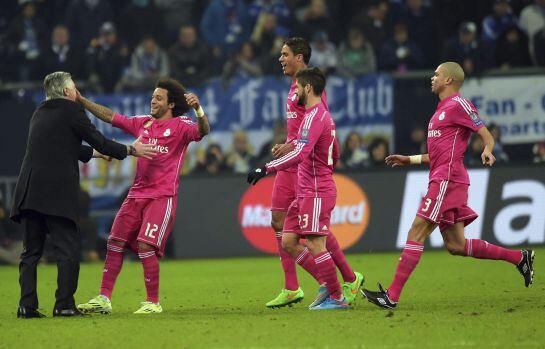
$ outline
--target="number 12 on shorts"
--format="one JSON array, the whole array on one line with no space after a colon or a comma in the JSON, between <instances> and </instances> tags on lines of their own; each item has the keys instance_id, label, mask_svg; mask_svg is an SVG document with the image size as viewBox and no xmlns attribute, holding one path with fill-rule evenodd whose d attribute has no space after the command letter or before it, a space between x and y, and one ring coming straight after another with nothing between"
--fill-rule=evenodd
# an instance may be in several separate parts
<instances>
[{"instance_id":1,"label":"number 12 on shorts","mask_svg":"<svg viewBox=\"0 0 545 349\"><path fill-rule=\"evenodd\" d=\"M154 239L157 237L153 234L158 230L158 228L157 224L152 224L148 222L147 225L146 230L144 235L152 239Z\"/></svg>"}]
</instances>

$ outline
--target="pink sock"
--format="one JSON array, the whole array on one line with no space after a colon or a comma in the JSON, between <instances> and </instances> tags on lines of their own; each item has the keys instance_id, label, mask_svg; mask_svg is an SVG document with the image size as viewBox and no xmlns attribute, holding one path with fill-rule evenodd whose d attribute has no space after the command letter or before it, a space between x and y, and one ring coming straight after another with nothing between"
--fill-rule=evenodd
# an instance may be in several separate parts
<instances>
[{"instance_id":1,"label":"pink sock","mask_svg":"<svg viewBox=\"0 0 545 349\"><path fill-rule=\"evenodd\" d=\"M111 299L111 295L117 278L122 267L123 261L124 248L114 244L108 241L107 246L107 252L103 272L100 291L100 294L105 296Z\"/></svg>"},{"instance_id":2,"label":"pink sock","mask_svg":"<svg viewBox=\"0 0 545 349\"><path fill-rule=\"evenodd\" d=\"M319 284L323 284L324 281L321 276L318 267L317 267L313 257L307 247L296 257L295 262L303 268L316 279Z\"/></svg>"},{"instance_id":3,"label":"pink sock","mask_svg":"<svg viewBox=\"0 0 545 349\"><path fill-rule=\"evenodd\" d=\"M158 303L159 299L158 297L159 289L159 265L157 257L155 251L151 250L152 251L139 251L138 255L141 260L143 266L145 283L147 294L147 301L155 303Z\"/></svg>"},{"instance_id":4,"label":"pink sock","mask_svg":"<svg viewBox=\"0 0 545 349\"><path fill-rule=\"evenodd\" d=\"M478 239L466 239L464 250L464 255L469 256L480 259L503 260L511 263L517 265L521 260L522 256L522 252L519 250L512 250L508 249L495 245L491 244L486 241Z\"/></svg>"},{"instance_id":5,"label":"pink sock","mask_svg":"<svg viewBox=\"0 0 545 349\"><path fill-rule=\"evenodd\" d=\"M354 273L352 269L348 263L344 254L338 243L336 237L330 232L327 236L326 247L332 258L335 264L341 273L344 282L353 282L356 278Z\"/></svg>"},{"instance_id":6,"label":"pink sock","mask_svg":"<svg viewBox=\"0 0 545 349\"><path fill-rule=\"evenodd\" d=\"M342 292L340 284L337 275L337 271L333 260L329 252L325 251L317 254L314 258L317 267L326 285L328 292L332 298L339 300L343 297Z\"/></svg>"},{"instance_id":7,"label":"pink sock","mask_svg":"<svg viewBox=\"0 0 545 349\"><path fill-rule=\"evenodd\" d=\"M414 241L408 240L401 254L393 281L388 289L388 295L391 300L395 302L398 301L403 288L410 275L416 267L423 252L424 247L423 244Z\"/></svg>"},{"instance_id":8,"label":"pink sock","mask_svg":"<svg viewBox=\"0 0 545 349\"><path fill-rule=\"evenodd\" d=\"M281 262L284 273L285 281L285 289L290 290L298 290L299 286L296 272L295 261L291 255L285 251L282 247L282 232L276 232L276 236L278 249Z\"/></svg>"}]
</instances>

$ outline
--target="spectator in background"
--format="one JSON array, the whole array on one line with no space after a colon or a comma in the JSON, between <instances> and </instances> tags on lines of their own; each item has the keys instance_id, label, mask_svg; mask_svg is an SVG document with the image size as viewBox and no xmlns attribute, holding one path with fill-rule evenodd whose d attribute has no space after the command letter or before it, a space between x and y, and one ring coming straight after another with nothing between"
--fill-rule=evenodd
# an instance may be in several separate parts
<instances>
[{"instance_id":1,"label":"spectator in background","mask_svg":"<svg viewBox=\"0 0 545 349\"><path fill-rule=\"evenodd\" d=\"M539 58L545 61L545 52L536 52L535 45L536 34L540 31L545 30L545 0L534 0L534 4L530 4L523 9L520 14L519 25L525 32L529 39L529 51L534 63L537 64Z\"/></svg>"},{"instance_id":2,"label":"spectator in background","mask_svg":"<svg viewBox=\"0 0 545 349\"><path fill-rule=\"evenodd\" d=\"M176 40L180 27L188 25L197 25L202 16L203 7L208 4L209 1L197 0L154 0L155 5L161 13L161 17L163 21L162 25L165 31L163 37L167 38L167 43L171 43Z\"/></svg>"},{"instance_id":3,"label":"spectator in background","mask_svg":"<svg viewBox=\"0 0 545 349\"><path fill-rule=\"evenodd\" d=\"M279 120L274 123L273 129L273 133L272 137L269 141L262 145L258 153L255 157L255 163L266 163L271 161L274 159L271 151L276 144L281 144L285 143L286 137L286 124L285 120Z\"/></svg>"},{"instance_id":4,"label":"spectator in background","mask_svg":"<svg viewBox=\"0 0 545 349\"><path fill-rule=\"evenodd\" d=\"M225 157L220 146L215 143L210 143L207 148L206 151L197 158L197 163L193 171L194 173L207 174L212 174L212 175L221 173L226 170L225 161Z\"/></svg>"},{"instance_id":5,"label":"spectator in background","mask_svg":"<svg viewBox=\"0 0 545 349\"><path fill-rule=\"evenodd\" d=\"M119 40L114 25L110 22L106 22L100 27L99 38L92 40L90 45L87 50L87 64L90 78L90 82L98 91L112 93L115 86L119 80L125 68L128 64L128 49L126 45Z\"/></svg>"},{"instance_id":6,"label":"spectator in background","mask_svg":"<svg viewBox=\"0 0 545 349\"><path fill-rule=\"evenodd\" d=\"M411 132L409 145L406 153L413 154L423 154L427 153L427 134L424 128L420 126L416 126Z\"/></svg>"},{"instance_id":7,"label":"spectator in background","mask_svg":"<svg viewBox=\"0 0 545 349\"><path fill-rule=\"evenodd\" d=\"M453 61L459 63L463 68L466 75L478 75L485 68L484 59L484 53L481 44L477 39L477 28L474 22L464 22L460 25L457 37L454 37L447 41L444 48L443 57L443 61Z\"/></svg>"},{"instance_id":8,"label":"spectator in background","mask_svg":"<svg viewBox=\"0 0 545 349\"><path fill-rule=\"evenodd\" d=\"M71 0L66 9L65 22L69 29L71 34L71 43L73 47L84 50L95 37L102 24L113 20L113 12L108 0Z\"/></svg>"},{"instance_id":9,"label":"spectator in background","mask_svg":"<svg viewBox=\"0 0 545 349\"><path fill-rule=\"evenodd\" d=\"M494 0L493 9L493 13L484 18L482 24L482 35L483 43L489 48L494 49L496 42L506 29L511 27L517 25L517 19L513 12L509 2L511 0Z\"/></svg>"},{"instance_id":10,"label":"spectator in background","mask_svg":"<svg viewBox=\"0 0 545 349\"><path fill-rule=\"evenodd\" d=\"M273 45L278 32L282 32L282 28L278 27L277 22L277 17L273 14L268 12L264 12L260 14L260 15L254 27L251 37L251 41L256 49L257 55L261 56L268 53L270 49Z\"/></svg>"},{"instance_id":11,"label":"spectator in background","mask_svg":"<svg viewBox=\"0 0 545 349\"><path fill-rule=\"evenodd\" d=\"M19 264L20 256L23 250L22 233L19 225L9 219L9 213L6 209L2 199L0 197L0 264L6 263L8 264L15 265Z\"/></svg>"},{"instance_id":12,"label":"spectator in background","mask_svg":"<svg viewBox=\"0 0 545 349\"><path fill-rule=\"evenodd\" d=\"M375 55L372 47L365 37L362 31L357 28L351 28L348 33L347 40L342 43L339 48L339 62L337 70L338 74L345 77L352 78L372 72L376 71L377 68Z\"/></svg>"},{"instance_id":13,"label":"spectator in background","mask_svg":"<svg viewBox=\"0 0 545 349\"><path fill-rule=\"evenodd\" d=\"M290 27L290 15L291 13L289 8L286 4L284 0L253 0L249 7L249 14L253 25L258 21L261 14L265 13L269 13L275 16L278 24L286 29Z\"/></svg>"},{"instance_id":14,"label":"spectator in background","mask_svg":"<svg viewBox=\"0 0 545 349\"><path fill-rule=\"evenodd\" d=\"M369 6L365 7L363 11L351 20L352 25L360 28L373 47L373 51L377 54L381 52L383 43L385 42L389 33L391 27L388 18L389 8L389 4L387 0L373 0Z\"/></svg>"},{"instance_id":15,"label":"spectator in background","mask_svg":"<svg viewBox=\"0 0 545 349\"><path fill-rule=\"evenodd\" d=\"M43 61L43 70L42 75L46 75L52 72L59 71L65 71L70 73L76 78L85 78L82 68L82 53L76 49L72 48L69 42L70 38L70 34L68 28L63 25L58 25L52 30L51 40L51 44L48 48L44 50Z\"/></svg>"},{"instance_id":16,"label":"spectator in background","mask_svg":"<svg viewBox=\"0 0 545 349\"><path fill-rule=\"evenodd\" d=\"M535 143L532 150L533 150L533 156L534 154L533 161L535 163L545 163L545 142L539 142Z\"/></svg>"},{"instance_id":17,"label":"spectator in background","mask_svg":"<svg viewBox=\"0 0 545 349\"><path fill-rule=\"evenodd\" d=\"M242 46L240 52L234 56L224 65L223 78L227 81L233 78L249 78L261 76L263 72L259 60L255 57L254 46L249 42L245 42Z\"/></svg>"},{"instance_id":18,"label":"spectator in background","mask_svg":"<svg viewBox=\"0 0 545 349\"><path fill-rule=\"evenodd\" d=\"M188 87L195 87L200 85L206 81L210 75L210 54L207 48L204 44L197 40L197 32L195 27L191 25L185 25L180 28L179 32L178 41L170 48L168 53L169 57L171 75L175 79L181 82Z\"/></svg>"},{"instance_id":19,"label":"spectator in background","mask_svg":"<svg viewBox=\"0 0 545 349\"><path fill-rule=\"evenodd\" d=\"M373 167L381 167L386 165L385 160L389 153L389 144L383 137L379 137L372 140L368 147L370 155L370 165Z\"/></svg>"},{"instance_id":20,"label":"spectator in background","mask_svg":"<svg viewBox=\"0 0 545 349\"><path fill-rule=\"evenodd\" d=\"M298 24L296 30L299 36L306 38L311 38L318 31L326 32L333 40L337 40L337 30L334 19L330 17L327 5L325 0L310 0L309 5L296 12L296 15Z\"/></svg>"},{"instance_id":21,"label":"spectator in background","mask_svg":"<svg viewBox=\"0 0 545 349\"><path fill-rule=\"evenodd\" d=\"M481 138L473 134L469 142L468 150L466 153L464 161L467 165L471 165L473 166L478 165L482 165L482 160L481 156L484 145Z\"/></svg>"},{"instance_id":22,"label":"spectator in background","mask_svg":"<svg viewBox=\"0 0 545 349\"><path fill-rule=\"evenodd\" d=\"M40 79L41 67L40 55L42 54L41 49L46 43L45 35L46 31L44 23L39 17L37 13L37 7L34 1L24 1L21 5L21 12L14 18L9 27L6 36L10 47L8 52L8 64L12 67L13 71L9 72L15 80L22 81L35 80Z\"/></svg>"},{"instance_id":23,"label":"spectator in background","mask_svg":"<svg viewBox=\"0 0 545 349\"><path fill-rule=\"evenodd\" d=\"M422 49L424 58L423 63L423 67L430 67L434 66L438 58L437 53L438 50L436 37L437 33L435 26L436 22L432 15L429 7L424 7L424 0L406 0L400 15L400 21L407 23L409 35L409 39Z\"/></svg>"},{"instance_id":24,"label":"spectator in background","mask_svg":"<svg viewBox=\"0 0 545 349\"><path fill-rule=\"evenodd\" d=\"M164 35L163 16L162 12L157 8L153 1L147 0L131 0L123 9L121 13L119 30L122 37L126 39L130 50L134 50L136 46L140 43L142 38L146 36L151 36L159 40L163 39ZM161 42L158 43L165 45L168 42Z\"/></svg>"},{"instance_id":25,"label":"spectator in background","mask_svg":"<svg viewBox=\"0 0 545 349\"><path fill-rule=\"evenodd\" d=\"M369 155L367 151L363 149L361 140L361 136L355 131L351 131L347 136L343 145L339 164L341 168L348 169L360 169L364 167L369 160Z\"/></svg>"},{"instance_id":26,"label":"spectator in background","mask_svg":"<svg viewBox=\"0 0 545 349\"><path fill-rule=\"evenodd\" d=\"M495 142L493 153L493 154L496 158L496 162L501 163L505 163L509 162L509 158L507 154L504 150L503 141L502 143L501 136L501 129L496 124L492 123L488 126L488 129L493 137Z\"/></svg>"},{"instance_id":27,"label":"spectator in background","mask_svg":"<svg viewBox=\"0 0 545 349\"><path fill-rule=\"evenodd\" d=\"M495 50L496 67L497 66L504 69L532 66L528 48L528 41L525 33L520 30L517 26L513 26L506 29L502 35L498 38Z\"/></svg>"},{"instance_id":28,"label":"spectator in background","mask_svg":"<svg viewBox=\"0 0 545 349\"><path fill-rule=\"evenodd\" d=\"M154 38L150 36L146 36L132 54L130 67L116 87L116 92L120 92L126 89L146 89L153 88L157 80L161 77L167 77L169 74L169 65L167 55L158 45Z\"/></svg>"},{"instance_id":29,"label":"spectator in background","mask_svg":"<svg viewBox=\"0 0 545 349\"><path fill-rule=\"evenodd\" d=\"M380 68L385 70L392 71L403 72L420 68L423 66L424 60L422 51L418 45L409 40L407 25L401 22L394 25L394 31L393 38L385 43L380 54L379 65Z\"/></svg>"},{"instance_id":30,"label":"spectator in background","mask_svg":"<svg viewBox=\"0 0 545 349\"><path fill-rule=\"evenodd\" d=\"M328 75L334 73L338 63L338 54L334 43L330 41L328 35L325 31L319 30L313 34L310 44L312 51L310 62L311 66L319 67L325 75Z\"/></svg>"},{"instance_id":31,"label":"spectator in background","mask_svg":"<svg viewBox=\"0 0 545 349\"><path fill-rule=\"evenodd\" d=\"M248 9L243 0L212 0L206 9L201 20L200 27L201 34L212 49L212 53L215 59L215 70L220 72L223 67L223 63L234 53L238 51L242 44L249 39L251 29Z\"/></svg>"},{"instance_id":32,"label":"spectator in background","mask_svg":"<svg viewBox=\"0 0 545 349\"><path fill-rule=\"evenodd\" d=\"M253 154L250 146L248 140L247 135L243 130L233 132L233 147L231 151L227 154L226 159L226 164L229 169L233 172L239 174L245 174L249 172L252 166Z\"/></svg>"},{"instance_id":33,"label":"spectator in background","mask_svg":"<svg viewBox=\"0 0 545 349\"><path fill-rule=\"evenodd\" d=\"M545 67L545 27L534 35L534 53L536 61L536 65L541 67Z\"/></svg>"}]
</instances>

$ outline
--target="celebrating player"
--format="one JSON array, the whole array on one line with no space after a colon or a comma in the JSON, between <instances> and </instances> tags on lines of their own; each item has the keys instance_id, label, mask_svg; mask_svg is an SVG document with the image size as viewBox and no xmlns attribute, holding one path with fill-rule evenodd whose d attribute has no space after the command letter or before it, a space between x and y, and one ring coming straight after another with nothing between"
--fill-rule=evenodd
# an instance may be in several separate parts
<instances>
[{"instance_id":1,"label":"celebrating player","mask_svg":"<svg viewBox=\"0 0 545 349\"><path fill-rule=\"evenodd\" d=\"M331 212L335 206L336 196L336 188L333 176L334 159L339 155L334 153L336 141L335 136L335 124L321 97L325 86L325 77L319 68L300 69L296 75L296 89L295 94L298 98L298 105L305 105L306 111L295 142L295 149L285 155L249 172L247 182L254 184L268 174L287 169L298 164L297 179L297 195L288 208L282 234L282 246L296 261L305 261L307 269L315 278L319 275L327 290L327 294L322 301L310 307L312 310L349 308L349 304L343 294L337 275L335 263L326 248L326 236L331 235L330 228ZM308 250L298 241L302 237L306 237Z\"/></svg>"},{"instance_id":2,"label":"celebrating player","mask_svg":"<svg viewBox=\"0 0 545 349\"><path fill-rule=\"evenodd\" d=\"M285 279L285 286L277 297L266 304L267 307L282 307L294 303L299 302L303 299L304 294L298 283L295 264L296 262L308 271L308 263L313 264L312 259L308 260L302 257L308 253L308 249L304 251L304 255L296 260L286 251L282 247L282 232L287 209L296 196L297 190L297 166L277 171L273 188L271 209L272 213L271 225L276 233L277 244ZM297 102L295 75L302 69L306 68L309 62L311 54L311 47L304 38L291 38L286 41L281 50L280 62L282 66L284 74L291 77L292 83L286 101L287 113L286 117L287 127L287 139L285 144L276 144L272 150L275 159L293 150L293 142L297 137L297 133L305 112L305 107ZM345 296L350 304L354 300L363 283L363 276L359 273L352 270L347 262L343 252L333 234L328 234L327 239L327 248L340 271L345 282L343 286ZM327 294L325 287L321 287L316 301L321 302ZM325 91L321 94L321 100L326 110L328 109Z\"/></svg>"},{"instance_id":3,"label":"celebrating player","mask_svg":"<svg viewBox=\"0 0 545 349\"><path fill-rule=\"evenodd\" d=\"M423 252L425 240L438 225L446 247L451 254L482 259L504 260L515 265L524 278L525 286L528 287L533 282L533 268L534 252L530 250L510 250L479 239L466 239L464 235L464 227L477 219L477 214L467 206L469 177L463 161L469 138L473 132L477 132L482 139L485 146L481 156L484 165L492 166L496 160L492 153L494 145L493 138L479 117L475 106L459 95L459 90L464 80L464 71L458 63L447 62L440 65L431 79L432 92L438 95L440 101L428 125L427 154L407 156L391 155L386 158L386 163L394 167L417 164L429 164L430 168L428 191L422 201L408 234L408 239L401 255L392 284L385 292L379 283L379 291L362 290L369 301L383 308L392 309L396 307L404 285L417 265Z\"/></svg>"},{"instance_id":4,"label":"celebrating player","mask_svg":"<svg viewBox=\"0 0 545 349\"><path fill-rule=\"evenodd\" d=\"M187 93L183 85L172 79L161 79L157 83L151 99L151 115L131 118L118 114L107 108L92 102L79 95L77 101L98 118L126 132L142 139L143 143L154 144L158 154L152 159L138 159L134 182L114 221L107 245L107 253L99 295L86 303L78 305L78 309L87 313L110 313L112 309L110 300L116 279L122 267L124 248L129 247L138 252L143 266L147 298L134 314L162 313L162 308L159 303L159 270L158 257L163 255L166 241L174 224L176 211L180 169L189 143L200 140L209 133L209 124L197 96L191 93ZM197 123L193 122L190 117L184 116L190 107L196 110Z\"/></svg>"}]
</instances>

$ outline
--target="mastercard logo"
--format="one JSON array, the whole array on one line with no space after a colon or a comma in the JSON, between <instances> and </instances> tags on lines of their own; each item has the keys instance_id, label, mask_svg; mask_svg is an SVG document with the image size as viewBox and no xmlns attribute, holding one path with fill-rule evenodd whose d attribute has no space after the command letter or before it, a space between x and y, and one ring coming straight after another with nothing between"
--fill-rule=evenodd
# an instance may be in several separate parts
<instances>
[{"instance_id":1,"label":"mastercard logo","mask_svg":"<svg viewBox=\"0 0 545 349\"><path fill-rule=\"evenodd\" d=\"M355 181L344 175L334 173L334 178L337 188L337 197L336 206L331 215L331 230L336 237L342 249L348 248L360 240L364 234L368 224L370 215L370 208L368 199L364 191ZM243 195L239 204L238 217L243 235L254 247L263 252L277 255L278 249L275 234L270 226L271 218L270 204L274 180L274 176L269 176L260 181L257 185L249 187Z\"/></svg>"}]
</instances>

